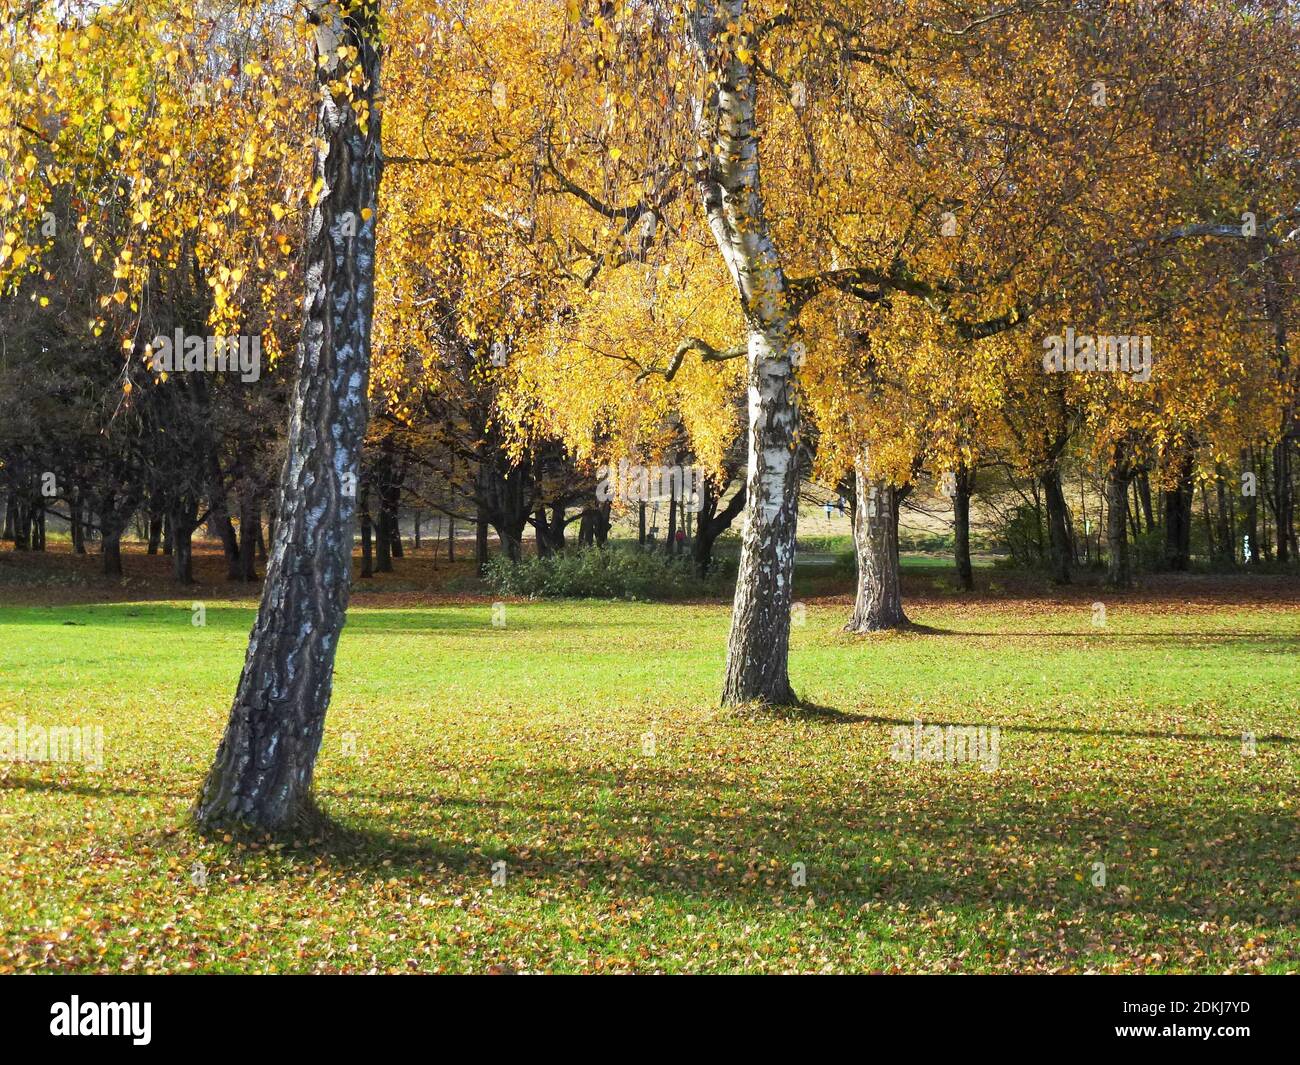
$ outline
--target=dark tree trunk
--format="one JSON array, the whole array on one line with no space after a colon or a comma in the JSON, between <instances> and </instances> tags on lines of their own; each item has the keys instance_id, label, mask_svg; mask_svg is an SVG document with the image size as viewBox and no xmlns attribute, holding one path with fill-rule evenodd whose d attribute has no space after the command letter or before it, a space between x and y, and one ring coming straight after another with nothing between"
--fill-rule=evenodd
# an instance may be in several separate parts
<instances>
[{"instance_id":1,"label":"dark tree trunk","mask_svg":"<svg viewBox=\"0 0 1300 1065\"><path fill-rule=\"evenodd\" d=\"M247 486L240 492L239 566L240 580L247 582L257 581L256 562L256 542L260 526L260 511L252 488Z\"/></svg>"},{"instance_id":2,"label":"dark tree trunk","mask_svg":"<svg viewBox=\"0 0 1300 1065\"><path fill-rule=\"evenodd\" d=\"M594 535L595 543L602 548L607 542L611 525L612 502L607 501L598 505L596 509L594 523Z\"/></svg>"},{"instance_id":3,"label":"dark tree trunk","mask_svg":"<svg viewBox=\"0 0 1300 1065\"><path fill-rule=\"evenodd\" d=\"M239 540L234 524L228 514L223 513L215 517L218 533L222 542L223 554L227 569L226 580L231 581L237 581L241 579Z\"/></svg>"},{"instance_id":4,"label":"dark tree trunk","mask_svg":"<svg viewBox=\"0 0 1300 1065\"><path fill-rule=\"evenodd\" d=\"M675 556L677 549L676 539L677 525L677 508L676 485L671 485L670 490L667 532L667 551L670 556Z\"/></svg>"},{"instance_id":5,"label":"dark tree trunk","mask_svg":"<svg viewBox=\"0 0 1300 1065\"><path fill-rule=\"evenodd\" d=\"M1235 505L1235 496L1228 488L1221 470L1217 482L1217 493L1219 509L1220 539L1222 556L1221 560L1224 565L1231 566L1235 564L1236 522Z\"/></svg>"},{"instance_id":6,"label":"dark tree trunk","mask_svg":"<svg viewBox=\"0 0 1300 1065\"><path fill-rule=\"evenodd\" d=\"M172 562L173 573L174 579L183 584L192 584L194 580L192 562L192 534L195 526L188 524L174 524Z\"/></svg>"},{"instance_id":7,"label":"dark tree trunk","mask_svg":"<svg viewBox=\"0 0 1300 1065\"><path fill-rule=\"evenodd\" d=\"M546 557L551 554L551 547L547 532L547 524L546 515L544 509L539 509L534 515L532 521L534 528L536 552L539 558Z\"/></svg>"},{"instance_id":8,"label":"dark tree trunk","mask_svg":"<svg viewBox=\"0 0 1300 1065\"><path fill-rule=\"evenodd\" d=\"M897 539L897 520L894 499L896 490L887 483L872 477L867 456L861 456L855 464L855 486L856 504L852 521L857 567L857 594L853 611L844 631L864 633L893 629L908 624L902 602Z\"/></svg>"},{"instance_id":9,"label":"dark tree trunk","mask_svg":"<svg viewBox=\"0 0 1300 1065\"><path fill-rule=\"evenodd\" d=\"M539 557L546 557L564 550L566 544L564 506L557 504L549 515L544 507L539 507L532 520L535 529L537 550Z\"/></svg>"},{"instance_id":10,"label":"dark tree trunk","mask_svg":"<svg viewBox=\"0 0 1300 1065\"><path fill-rule=\"evenodd\" d=\"M389 517L383 501L383 491L378 493L380 500L380 506L375 531L375 572L393 573L392 554L392 534L389 522Z\"/></svg>"},{"instance_id":11,"label":"dark tree trunk","mask_svg":"<svg viewBox=\"0 0 1300 1065\"><path fill-rule=\"evenodd\" d=\"M1178 480L1174 489L1165 491L1165 565L1170 570L1184 573L1190 566L1190 544L1193 486L1190 460L1184 460L1179 467Z\"/></svg>"},{"instance_id":12,"label":"dark tree trunk","mask_svg":"<svg viewBox=\"0 0 1300 1065\"><path fill-rule=\"evenodd\" d=\"M309 216L306 255L307 293L287 457L281 478L280 511L259 610L226 731L196 807L196 818L205 827L234 823L268 832L293 828L310 815L312 777L330 699L335 653L345 618L350 585L354 501L344 492L343 474L356 475L366 431L375 248L375 212L380 171L378 92L379 67L377 14L374 7L351 7L345 23L331 7L314 6L320 84L347 74L347 64L358 64L365 80L353 93L368 106L368 125L363 133L353 104L323 89L318 114L315 174L325 190ZM356 59L334 59L339 48L356 49Z\"/></svg>"},{"instance_id":13,"label":"dark tree trunk","mask_svg":"<svg viewBox=\"0 0 1300 1065\"><path fill-rule=\"evenodd\" d=\"M121 577L123 573L121 558L120 540L121 532L105 530L101 543L102 571L106 576Z\"/></svg>"},{"instance_id":14,"label":"dark tree trunk","mask_svg":"<svg viewBox=\"0 0 1300 1065\"><path fill-rule=\"evenodd\" d=\"M1201 486L1203 513L1203 518L1206 530L1207 542L1210 557L1213 559L1218 557L1218 547L1216 541L1215 532L1211 517L1209 502L1208 488L1203 480Z\"/></svg>"},{"instance_id":15,"label":"dark tree trunk","mask_svg":"<svg viewBox=\"0 0 1300 1065\"><path fill-rule=\"evenodd\" d=\"M360 530L362 561L360 576L367 579L373 577L372 530L372 524L369 509L369 489L368 485L362 488L360 500Z\"/></svg>"},{"instance_id":16,"label":"dark tree trunk","mask_svg":"<svg viewBox=\"0 0 1300 1065\"><path fill-rule=\"evenodd\" d=\"M1153 508L1148 471L1144 469L1139 472L1136 479L1139 498L1141 502L1144 529L1149 531L1155 528L1156 524Z\"/></svg>"},{"instance_id":17,"label":"dark tree trunk","mask_svg":"<svg viewBox=\"0 0 1300 1065\"><path fill-rule=\"evenodd\" d=\"M1300 552L1294 528L1295 510L1292 477L1291 443L1296 424L1293 398L1282 412L1279 436L1273 451L1273 491L1269 499L1277 527L1277 561L1284 564L1295 554ZM1285 390L1293 389L1296 383L1292 374L1288 338L1288 304L1293 298L1281 258L1273 253L1268 258L1268 268L1265 274L1264 293L1265 310L1273 324L1278 376Z\"/></svg>"},{"instance_id":18,"label":"dark tree trunk","mask_svg":"<svg viewBox=\"0 0 1300 1065\"><path fill-rule=\"evenodd\" d=\"M1062 487L1059 469L1054 468L1040 475L1039 481L1045 498L1048 529L1048 548L1049 576L1055 584L1069 584L1071 580L1071 570L1074 554L1074 549L1070 531L1068 509Z\"/></svg>"},{"instance_id":19,"label":"dark tree trunk","mask_svg":"<svg viewBox=\"0 0 1300 1065\"><path fill-rule=\"evenodd\" d=\"M1286 564L1291 556L1294 536L1294 500L1292 488L1291 456L1290 441L1284 437L1275 446L1273 452L1273 476L1270 502L1277 527L1277 562Z\"/></svg>"},{"instance_id":20,"label":"dark tree trunk","mask_svg":"<svg viewBox=\"0 0 1300 1065\"><path fill-rule=\"evenodd\" d=\"M1108 563L1107 583L1114 588L1128 588L1132 582L1129 546L1127 533L1128 517L1128 488L1130 476L1124 457L1118 446L1107 468L1106 487Z\"/></svg>"},{"instance_id":21,"label":"dark tree trunk","mask_svg":"<svg viewBox=\"0 0 1300 1065\"><path fill-rule=\"evenodd\" d=\"M646 527L646 506L645 502L639 502L638 507L638 546L644 548L647 534Z\"/></svg>"},{"instance_id":22,"label":"dark tree trunk","mask_svg":"<svg viewBox=\"0 0 1300 1065\"><path fill-rule=\"evenodd\" d=\"M448 515L448 562L451 563L455 561L455 517ZM483 556L486 560L486 539L487 531L485 526L480 529L483 541Z\"/></svg>"},{"instance_id":23,"label":"dark tree trunk","mask_svg":"<svg viewBox=\"0 0 1300 1065\"><path fill-rule=\"evenodd\" d=\"M387 486L383 498L384 514L390 546L390 558L400 560L403 556L403 549L400 526L400 497L401 487L395 474Z\"/></svg>"},{"instance_id":24,"label":"dark tree trunk","mask_svg":"<svg viewBox=\"0 0 1300 1065\"><path fill-rule=\"evenodd\" d=\"M147 555L153 556L158 553L163 531L163 515L157 511L149 514L148 523Z\"/></svg>"},{"instance_id":25,"label":"dark tree trunk","mask_svg":"<svg viewBox=\"0 0 1300 1065\"><path fill-rule=\"evenodd\" d=\"M108 576L119 577L123 575L121 556L121 538L127 527L136 505L136 500L129 496L125 497L109 494L101 504L100 524L102 536L101 550L103 573Z\"/></svg>"},{"instance_id":26,"label":"dark tree trunk","mask_svg":"<svg viewBox=\"0 0 1300 1065\"><path fill-rule=\"evenodd\" d=\"M26 551L30 549L31 527L31 515L29 503L25 496L20 493L15 493L12 497L12 539L16 551Z\"/></svg>"},{"instance_id":27,"label":"dark tree trunk","mask_svg":"<svg viewBox=\"0 0 1300 1065\"><path fill-rule=\"evenodd\" d=\"M79 493L74 493L71 497L69 502L70 512L70 529L73 552L78 555L86 554L85 539L85 532L83 518L83 505Z\"/></svg>"},{"instance_id":28,"label":"dark tree trunk","mask_svg":"<svg viewBox=\"0 0 1300 1065\"><path fill-rule=\"evenodd\" d=\"M475 532L475 557L477 573L480 578L484 576L488 555L488 522L484 509L481 505L478 509Z\"/></svg>"},{"instance_id":29,"label":"dark tree trunk","mask_svg":"<svg viewBox=\"0 0 1300 1065\"><path fill-rule=\"evenodd\" d=\"M746 489L743 483L724 509L718 510L719 498L707 481L702 489L701 509L697 517L695 537L691 545L693 561L698 575L702 578L706 576L712 564L712 554L717 538L731 526L738 515L744 510Z\"/></svg>"},{"instance_id":30,"label":"dark tree trunk","mask_svg":"<svg viewBox=\"0 0 1300 1065\"><path fill-rule=\"evenodd\" d=\"M238 540L229 512L226 489L219 453L214 441L210 437L207 442L206 452L209 528L214 529L222 544L223 554L226 565L226 580L231 581L240 580Z\"/></svg>"},{"instance_id":31,"label":"dark tree trunk","mask_svg":"<svg viewBox=\"0 0 1300 1065\"><path fill-rule=\"evenodd\" d=\"M17 493L12 487L7 491L5 513L2 538L6 541L15 542L15 516L17 505Z\"/></svg>"},{"instance_id":32,"label":"dark tree trunk","mask_svg":"<svg viewBox=\"0 0 1300 1065\"><path fill-rule=\"evenodd\" d=\"M953 503L954 515L954 552L956 569L959 587L967 591L973 590L973 571L970 552L970 502L974 484L974 475L964 464L957 469L955 476Z\"/></svg>"}]
</instances>

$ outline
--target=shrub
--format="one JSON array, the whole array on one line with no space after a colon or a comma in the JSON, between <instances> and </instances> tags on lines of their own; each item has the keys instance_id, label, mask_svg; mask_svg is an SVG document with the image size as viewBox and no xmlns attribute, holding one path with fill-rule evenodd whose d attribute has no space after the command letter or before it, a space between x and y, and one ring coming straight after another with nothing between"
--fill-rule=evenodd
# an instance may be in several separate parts
<instances>
[{"instance_id":1,"label":"shrub","mask_svg":"<svg viewBox=\"0 0 1300 1065\"><path fill-rule=\"evenodd\" d=\"M997 529L996 537L1005 547L1009 558L1000 561L1012 569L1038 569L1044 565L1044 546L1046 542L1046 532L1039 511L1031 504L1021 503L1008 514Z\"/></svg>"},{"instance_id":2,"label":"shrub","mask_svg":"<svg viewBox=\"0 0 1300 1065\"><path fill-rule=\"evenodd\" d=\"M644 600L678 599L729 594L734 585L735 565L718 560L707 578L700 579L689 557L672 557L662 552L608 547L590 547L565 551L545 557L528 557L515 564L502 555L489 559L485 574L487 583L498 594L535 598L578 598Z\"/></svg>"}]
</instances>

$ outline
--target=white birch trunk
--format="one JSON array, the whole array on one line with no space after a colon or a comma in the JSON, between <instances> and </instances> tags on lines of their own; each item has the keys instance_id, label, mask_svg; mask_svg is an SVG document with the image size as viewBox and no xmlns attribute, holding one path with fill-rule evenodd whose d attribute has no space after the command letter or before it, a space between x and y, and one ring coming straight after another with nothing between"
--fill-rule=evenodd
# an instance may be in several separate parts
<instances>
[{"instance_id":1,"label":"white birch trunk","mask_svg":"<svg viewBox=\"0 0 1300 1065\"><path fill-rule=\"evenodd\" d=\"M744 0L697 0L691 10L692 41L700 63L714 78L709 97L697 101L696 116L705 149L697 160L696 181L708 223L736 287L748 328L748 454L745 518L722 701L725 706L753 702L780 705L796 702L787 671L799 475L797 453L799 423L792 378L795 324L780 259L764 219L755 113L756 87L752 65L736 56L734 38L723 45L721 31L736 23L746 7Z\"/></svg>"}]
</instances>

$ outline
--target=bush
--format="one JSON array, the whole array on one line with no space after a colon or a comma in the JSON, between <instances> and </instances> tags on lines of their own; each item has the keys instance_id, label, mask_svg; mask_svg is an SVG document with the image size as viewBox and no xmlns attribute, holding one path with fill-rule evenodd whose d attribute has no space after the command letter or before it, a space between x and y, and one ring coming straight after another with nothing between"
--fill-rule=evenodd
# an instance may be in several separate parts
<instances>
[{"instance_id":1,"label":"bush","mask_svg":"<svg viewBox=\"0 0 1300 1065\"><path fill-rule=\"evenodd\" d=\"M1044 564L1044 545L1046 541L1046 532L1039 512L1033 505L1021 503L1012 510L1001 523L995 535L1005 547L1009 557L1001 562L1010 568L1031 570L1041 568Z\"/></svg>"},{"instance_id":2,"label":"bush","mask_svg":"<svg viewBox=\"0 0 1300 1065\"><path fill-rule=\"evenodd\" d=\"M516 563L501 555L488 560L485 576L487 583L497 594L535 598L576 598L646 600L681 599L729 594L734 585L735 564L717 561L708 577L700 579L689 557L671 557L661 552L632 549L590 547L565 551L545 557L528 557Z\"/></svg>"}]
</instances>

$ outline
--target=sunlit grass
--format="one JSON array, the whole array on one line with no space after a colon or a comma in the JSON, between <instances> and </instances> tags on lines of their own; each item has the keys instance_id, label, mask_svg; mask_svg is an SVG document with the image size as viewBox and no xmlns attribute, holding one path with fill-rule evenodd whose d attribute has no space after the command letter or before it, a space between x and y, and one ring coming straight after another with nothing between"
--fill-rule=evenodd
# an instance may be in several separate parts
<instances>
[{"instance_id":1,"label":"sunlit grass","mask_svg":"<svg viewBox=\"0 0 1300 1065\"><path fill-rule=\"evenodd\" d=\"M822 712L774 717L724 713L715 706L729 620L725 604L508 603L498 628L488 601L403 608L362 601L349 616L316 784L335 826L323 839L289 849L200 840L186 826L186 811L219 738L252 620L252 601L209 602L200 628L187 601L0 608L0 723L102 725L106 765L0 764L0 968L303 970L822 970L1296 970L1300 964L1300 829L1297 825L1299 630L1293 606L1245 604L1189 611L1134 600L1113 605L1099 628L1087 602L1031 603L952 599L911 610L929 630L862 640L842 634L845 605L809 603L794 631L791 674L798 693ZM1000 769L892 760L893 731L916 720L1000 727ZM505 886L491 883L496 861L505 861ZM800 862L808 884L791 883Z\"/></svg>"}]
</instances>

